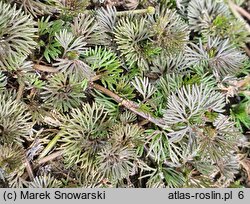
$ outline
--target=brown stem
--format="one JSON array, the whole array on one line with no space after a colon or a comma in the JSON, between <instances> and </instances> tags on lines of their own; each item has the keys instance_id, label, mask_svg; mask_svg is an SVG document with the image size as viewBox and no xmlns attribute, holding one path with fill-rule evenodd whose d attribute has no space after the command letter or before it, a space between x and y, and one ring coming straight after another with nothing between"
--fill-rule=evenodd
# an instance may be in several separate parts
<instances>
[{"instance_id":1,"label":"brown stem","mask_svg":"<svg viewBox=\"0 0 250 204\"><path fill-rule=\"evenodd\" d=\"M19 82L19 86L16 99L17 101L21 100L21 99L23 95L23 93L25 86L24 82Z\"/></svg>"},{"instance_id":2,"label":"brown stem","mask_svg":"<svg viewBox=\"0 0 250 204\"><path fill-rule=\"evenodd\" d=\"M250 20L250 14L244 9L237 5L235 5L235 7L238 12L249 20Z\"/></svg>"},{"instance_id":3,"label":"brown stem","mask_svg":"<svg viewBox=\"0 0 250 204\"><path fill-rule=\"evenodd\" d=\"M103 74L99 74L94 76L91 78L92 83L93 82L96 81L100 79L101 79L102 75Z\"/></svg>"},{"instance_id":4,"label":"brown stem","mask_svg":"<svg viewBox=\"0 0 250 204\"><path fill-rule=\"evenodd\" d=\"M26 157L25 159L25 165L28 175L30 179L30 180L34 180L34 176L33 171L31 167L30 163L27 159Z\"/></svg>"},{"instance_id":5,"label":"brown stem","mask_svg":"<svg viewBox=\"0 0 250 204\"><path fill-rule=\"evenodd\" d=\"M34 170L38 168L39 166L40 165L49 161L51 161L60 156L61 154L62 156L62 151L58 151L56 152L51 154L39 160L38 161L34 166L33 168ZM34 178L33 172L30 164L28 160L26 159L25 164L26 164L26 168L27 172L24 173L22 177L25 181L29 176L32 181Z\"/></svg>"},{"instance_id":6,"label":"brown stem","mask_svg":"<svg viewBox=\"0 0 250 204\"><path fill-rule=\"evenodd\" d=\"M34 64L33 68L40 71L54 73L58 72L58 69L48 66L44 65L36 64Z\"/></svg>"},{"instance_id":7,"label":"brown stem","mask_svg":"<svg viewBox=\"0 0 250 204\"><path fill-rule=\"evenodd\" d=\"M101 75L96 75L96 76L92 78L90 84L94 89L98 90L114 99L117 103L119 103L131 111L142 117L147 120L157 125L158 126L162 127L164 126L164 122L163 120L159 118L155 118L149 114L141 111L140 109L139 111L139 105L129 100L127 100L123 98L109 90L102 86L92 82L99 79L100 79ZM48 66L40 65L36 64L35 63L34 68L41 71L52 72L57 72L58 70Z\"/></svg>"},{"instance_id":8,"label":"brown stem","mask_svg":"<svg viewBox=\"0 0 250 204\"><path fill-rule=\"evenodd\" d=\"M244 47L244 49L247 55L250 57L250 51L248 47L246 47L248 46Z\"/></svg>"},{"instance_id":9,"label":"brown stem","mask_svg":"<svg viewBox=\"0 0 250 204\"><path fill-rule=\"evenodd\" d=\"M47 162L53 160L58 157L62 155L62 151L59 151L55 152L37 161L39 162L37 162L39 165Z\"/></svg>"},{"instance_id":10,"label":"brown stem","mask_svg":"<svg viewBox=\"0 0 250 204\"><path fill-rule=\"evenodd\" d=\"M148 124L149 121L145 119L141 121L138 123L139 126L143 126L147 124Z\"/></svg>"},{"instance_id":11,"label":"brown stem","mask_svg":"<svg viewBox=\"0 0 250 204\"><path fill-rule=\"evenodd\" d=\"M90 84L97 90L98 90L104 93L114 99L117 103L121 103L124 99L119 96L118 95L103 87L102 86L95 83Z\"/></svg>"},{"instance_id":12,"label":"brown stem","mask_svg":"<svg viewBox=\"0 0 250 204\"><path fill-rule=\"evenodd\" d=\"M159 118L155 118L149 114L141 111L140 109L139 111L139 105L131 101L123 99L123 98L109 90L103 87L102 86L95 83L92 83L93 88L100 91L105 94L109 96L114 99L117 103L119 103L131 111L153 123L157 125L158 126L162 127L164 126L164 122L163 120Z\"/></svg>"}]
</instances>

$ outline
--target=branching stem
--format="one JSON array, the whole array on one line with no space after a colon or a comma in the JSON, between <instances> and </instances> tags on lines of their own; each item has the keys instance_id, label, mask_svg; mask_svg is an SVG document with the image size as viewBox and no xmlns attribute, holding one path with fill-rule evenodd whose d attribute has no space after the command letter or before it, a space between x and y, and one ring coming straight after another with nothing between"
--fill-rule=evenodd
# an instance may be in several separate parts
<instances>
[{"instance_id":1,"label":"branching stem","mask_svg":"<svg viewBox=\"0 0 250 204\"><path fill-rule=\"evenodd\" d=\"M133 101L127 100L121 97L113 92L98 84L92 82L100 79L101 75L96 75L98 76L94 76L93 79L89 80L91 81L90 84L93 88L109 96L115 100L115 101L131 111L149 121L155 124L160 127L164 127L164 123L163 119L153 117L153 116L140 110L139 109L139 105ZM41 71L50 72L54 73L58 71L58 70L48 66L40 65L36 64L35 66L34 64L34 68ZM48 153L45 147L44 151L46 150L47 152L45 152L40 155L40 159ZM45 155L43 154L46 153Z\"/></svg>"},{"instance_id":2,"label":"branching stem","mask_svg":"<svg viewBox=\"0 0 250 204\"><path fill-rule=\"evenodd\" d=\"M44 65L36 64L33 66L34 69L45 72L54 73L58 72L58 69L48 66Z\"/></svg>"},{"instance_id":3,"label":"branching stem","mask_svg":"<svg viewBox=\"0 0 250 204\"><path fill-rule=\"evenodd\" d=\"M115 100L115 101L131 111L149 121L157 125L158 126L162 127L164 126L164 122L163 119L157 118L154 117L147 113L143 112L140 110L139 109L139 105L129 100L124 99L118 95L109 90L102 86L98 84L94 83L92 83L93 88L109 96Z\"/></svg>"}]
</instances>

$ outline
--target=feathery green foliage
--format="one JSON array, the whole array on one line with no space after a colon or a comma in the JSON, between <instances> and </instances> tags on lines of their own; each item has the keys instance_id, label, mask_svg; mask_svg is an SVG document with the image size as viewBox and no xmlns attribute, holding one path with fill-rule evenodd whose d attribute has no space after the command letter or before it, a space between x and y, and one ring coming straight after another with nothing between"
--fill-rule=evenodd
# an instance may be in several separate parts
<instances>
[{"instance_id":1,"label":"feathery green foliage","mask_svg":"<svg viewBox=\"0 0 250 204\"><path fill-rule=\"evenodd\" d=\"M45 20L43 16L42 18L38 20L38 29L40 50L42 51L45 58L49 63L57 58L58 58L61 53L60 47L62 46L60 44L57 40L56 42L55 35L58 31L59 32L62 27L64 22L62 20L58 20L50 22L49 23L50 17L47 17Z\"/></svg>"},{"instance_id":2,"label":"feathery green foliage","mask_svg":"<svg viewBox=\"0 0 250 204\"><path fill-rule=\"evenodd\" d=\"M24 138L29 136L29 132L31 128L31 123L29 122L30 116L25 107L22 103L15 100L13 95L10 93L1 92L0 95L0 133L1 131L0 138L0 143L2 144L16 142L20 143Z\"/></svg>"},{"instance_id":3,"label":"feathery green foliage","mask_svg":"<svg viewBox=\"0 0 250 204\"><path fill-rule=\"evenodd\" d=\"M51 14L51 12L52 8L47 4L45 3L48 3L52 0L48 0L45 2L43 2L35 0L9 0L9 2L14 3L16 3L22 7L20 8L23 8L25 12L32 15L36 17L42 15L47 14Z\"/></svg>"},{"instance_id":4,"label":"feathery green foliage","mask_svg":"<svg viewBox=\"0 0 250 204\"><path fill-rule=\"evenodd\" d=\"M202 35L205 39L208 36L218 37L222 39L228 39L232 42L239 45L243 46L245 42L249 42L249 33L245 30L244 25L240 20L234 18L230 13L227 5L223 1L205 0L191 0L188 7L188 18L190 27L195 31L202 33Z\"/></svg>"},{"instance_id":5,"label":"feathery green foliage","mask_svg":"<svg viewBox=\"0 0 250 204\"><path fill-rule=\"evenodd\" d=\"M218 38L208 38L208 43L203 44L201 39L199 39L199 43L198 45L191 43L189 47L187 47L186 54L189 66L201 66L210 71L217 77L221 76L232 75L236 75L237 73L243 65L243 63L247 58L241 51L236 49L235 47L230 44L228 40L221 40Z\"/></svg>"},{"instance_id":6,"label":"feathery green foliage","mask_svg":"<svg viewBox=\"0 0 250 204\"><path fill-rule=\"evenodd\" d=\"M62 0L64 1L58 0L52 0L52 2L59 11L61 15L61 18L68 20L70 20L74 17L78 15L80 13L84 12L84 11L89 4L89 0Z\"/></svg>"},{"instance_id":7,"label":"feathery green foliage","mask_svg":"<svg viewBox=\"0 0 250 204\"><path fill-rule=\"evenodd\" d=\"M229 11L226 5L223 1L205 0L191 0L188 6L188 17L190 28L195 30L196 31L203 31L210 28L209 27L213 24L213 22L218 16L223 15L227 16L229 15Z\"/></svg>"},{"instance_id":8,"label":"feathery green foliage","mask_svg":"<svg viewBox=\"0 0 250 204\"><path fill-rule=\"evenodd\" d=\"M73 109L70 114L73 119L65 119L68 120L63 127L62 132L62 139L65 158L69 167L75 164L79 164L81 168L88 168L89 165L93 165L93 157L96 153L102 149L108 136L108 132L107 127L109 124L109 120L107 116L107 112L105 111L103 106L95 103L91 106L89 104L83 105L81 109Z\"/></svg>"},{"instance_id":9,"label":"feathery green foliage","mask_svg":"<svg viewBox=\"0 0 250 204\"><path fill-rule=\"evenodd\" d=\"M4 90L5 87L7 83L7 78L4 74L4 73L0 71L0 91Z\"/></svg>"},{"instance_id":10,"label":"feathery green foliage","mask_svg":"<svg viewBox=\"0 0 250 204\"><path fill-rule=\"evenodd\" d=\"M106 87L107 86L111 87L113 83L114 85L118 79L119 81L120 75L120 73L124 71L120 68L121 64L120 60L117 57L115 53L108 49L107 49L100 47L95 47L95 49L89 49L84 55L86 61L95 72L97 76L98 75L99 75L103 85Z\"/></svg>"},{"instance_id":11,"label":"feathery green foliage","mask_svg":"<svg viewBox=\"0 0 250 204\"><path fill-rule=\"evenodd\" d=\"M34 41L36 29L35 27L36 23L30 16L25 14L21 9L17 9L15 4L12 8L12 6L1 1L0 4L0 17L1 21L0 28L1 32L0 33L0 68L3 69L7 67L9 63L13 63L17 60L22 63L22 59L30 54L36 45L36 42Z\"/></svg>"},{"instance_id":12,"label":"feathery green foliage","mask_svg":"<svg viewBox=\"0 0 250 204\"><path fill-rule=\"evenodd\" d=\"M50 174L48 175L43 175L36 177L35 177L33 181L29 183L29 188L60 188L62 186L62 182L57 180L58 179L53 178Z\"/></svg>"},{"instance_id":13,"label":"feathery green foliage","mask_svg":"<svg viewBox=\"0 0 250 204\"><path fill-rule=\"evenodd\" d=\"M106 9L102 8L99 9L98 8L96 17L97 21L97 30L100 35L99 36L101 41L99 42L102 44L112 46L112 41L110 41L110 38L113 38L114 33L114 29L117 22L116 12L117 12L115 7L107 7Z\"/></svg>"},{"instance_id":14,"label":"feathery green foliage","mask_svg":"<svg viewBox=\"0 0 250 204\"><path fill-rule=\"evenodd\" d=\"M127 17L122 17L117 23L117 25L115 29L115 38L116 42L118 45L118 50L120 50L123 57L124 55L126 62L129 66L129 67L136 66L140 67L140 68L144 69L148 68L148 58L147 53L143 50L146 50L144 48L149 45L150 41L149 40L150 34L147 28L146 22L146 18L141 18L139 19L134 16L125 16Z\"/></svg>"},{"instance_id":15,"label":"feathery green foliage","mask_svg":"<svg viewBox=\"0 0 250 204\"><path fill-rule=\"evenodd\" d=\"M84 14L79 14L78 16L74 18L73 24L71 25L72 31L75 36L82 36L85 40L88 45L93 45L98 44L99 41L98 38L101 37L98 32L96 32L98 28L98 25L94 17Z\"/></svg>"},{"instance_id":16,"label":"feathery green foliage","mask_svg":"<svg viewBox=\"0 0 250 204\"><path fill-rule=\"evenodd\" d=\"M84 37L80 36L80 37L75 38L73 34L65 29L64 29L60 31L60 32L56 34L56 38L57 42L61 45L64 51L63 50L62 58L57 59L58 62L57 62L53 65L57 67L57 69L70 75L74 73L79 79L88 78L89 78L94 75L94 74L90 67L83 61L79 59L86 49L85 47L86 43Z\"/></svg>"},{"instance_id":17,"label":"feathery green foliage","mask_svg":"<svg viewBox=\"0 0 250 204\"><path fill-rule=\"evenodd\" d=\"M25 154L24 149L20 146L16 144L12 143L7 144L6 142L5 144L1 145L0 146L0 179L5 181L6 179L7 181L7 182L14 186L18 184L14 182L13 181L17 180L20 174L21 173L22 173L24 168L24 164L23 163L25 158Z\"/></svg>"},{"instance_id":18,"label":"feathery green foliage","mask_svg":"<svg viewBox=\"0 0 250 204\"><path fill-rule=\"evenodd\" d=\"M59 110L60 111L64 111L66 112L73 108L80 106L81 102L85 97L85 96L84 92L87 87L87 81L85 80L80 80L73 76L68 75L68 76L62 73L58 73L50 78L47 85L42 88L43 89L41 93L42 98L45 102L45 105L49 108L55 108Z\"/></svg>"},{"instance_id":19,"label":"feathery green foliage","mask_svg":"<svg viewBox=\"0 0 250 204\"><path fill-rule=\"evenodd\" d=\"M166 51L166 55L179 53L184 50L186 44L188 40L189 32L187 24L185 23L177 13L170 10L162 7L158 7L156 10L154 15L149 15L150 29L152 29L152 33L154 42L158 46L164 48Z\"/></svg>"},{"instance_id":20,"label":"feathery green foliage","mask_svg":"<svg viewBox=\"0 0 250 204\"><path fill-rule=\"evenodd\" d=\"M244 99L246 100L242 100L242 102L233 106L231 110L231 114L235 121L236 121L237 127L243 130L242 128L244 127L248 129L250 129L250 116L249 118L250 103L249 99Z\"/></svg>"}]
</instances>

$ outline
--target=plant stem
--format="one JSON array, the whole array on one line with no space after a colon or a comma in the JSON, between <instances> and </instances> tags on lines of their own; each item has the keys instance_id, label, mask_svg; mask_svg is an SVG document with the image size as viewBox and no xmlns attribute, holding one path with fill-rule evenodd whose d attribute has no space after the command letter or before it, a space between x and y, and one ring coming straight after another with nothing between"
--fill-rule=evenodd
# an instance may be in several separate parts
<instances>
[{"instance_id":1,"label":"plant stem","mask_svg":"<svg viewBox=\"0 0 250 204\"><path fill-rule=\"evenodd\" d=\"M23 92L25 87L25 83L20 79L18 80L19 84L17 95L16 99L17 101L21 100L22 96L23 96Z\"/></svg>"},{"instance_id":2,"label":"plant stem","mask_svg":"<svg viewBox=\"0 0 250 204\"><path fill-rule=\"evenodd\" d=\"M47 155L48 152L52 150L51 149L55 146L57 142L61 137L60 131L49 143L42 152L39 156L38 159L40 160Z\"/></svg>"},{"instance_id":3,"label":"plant stem","mask_svg":"<svg viewBox=\"0 0 250 204\"><path fill-rule=\"evenodd\" d=\"M92 83L94 81L96 81L102 78L102 74L99 74L94 76L91 78Z\"/></svg>"},{"instance_id":4,"label":"plant stem","mask_svg":"<svg viewBox=\"0 0 250 204\"><path fill-rule=\"evenodd\" d=\"M39 165L55 159L56 158L62 155L63 152L62 151L59 151L55 152L41 159L39 159L37 163L39 164Z\"/></svg>"},{"instance_id":5,"label":"plant stem","mask_svg":"<svg viewBox=\"0 0 250 204\"><path fill-rule=\"evenodd\" d=\"M30 180L34 180L34 176L33 171L31 167L30 163L27 159L26 157L25 159L25 165L28 175L30 179Z\"/></svg>"},{"instance_id":6,"label":"plant stem","mask_svg":"<svg viewBox=\"0 0 250 204\"><path fill-rule=\"evenodd\" d=\"M143 9L132 10L124 11L118 11L116 12L116 16L121 16L131 14L151 14L151 15L155 13L155 8L151 6L147 7L149 8ZM93 10L86 10L82 13L85 14L92 14L96 12Z\"/></svg>"},{"instance_id":7,"label":"plant stem","mask_svg":"<svg viewBox=\"0 0 250 204\"><path fill-rule=\"evenodd\" d=\"M48 66L44 65L36 64L34 64L33 68L37 70L45 72L54 73L58 72L58 69Z\"/></svg>"},{"instance_id":8,"label":"plant stem","mask_svg":"<svg viewBox=\"0 0 250 204\"><path fill-rule=\"evenodd\" d=\"M155 13L155 8L151 6L150 6L146 9L139 9L135 10L123 11L118 11L116 15L119 16L131 14L147 14L147 13L152 15L153 14Z\"/></svg>"},{"instance_id":9,"label":"plant stem","mask_svg":"<svg viewBox=\"0 0 250 204\"><path fill-rule=\"evenodd\" d=\"M62 156L62 151L58 151L56 152L55 152L47 156L42 159L38 160L38 162L34 165L33 169L36 170L39 166L40 165L49 161L51 161L60 156L61 154ZM27 173L26 171L22 177L25 181L26 180L28 176L29 176L32 181L34 179L33 172L31 168L30 164L26 158L26 167Z\"/></svg>"},{"instance_id":10,"label":"plant stem","mask_svg":"<svg viewBox=\"0 0 250 204\"><path fill-rule=\"evenodd\" d=\"M92 82L100 79L100 75L96 75L98 76L94 76L93 79L90 80L90 86L91 86L95 89L100 91L114 99L116 102L122 105L131 111L149 121L155 124L160 127L165 127L165 123L164 123L163 119L157 118L155 118L149 114L141 111L140 109L139 111L139 105L132 101L128 100L125 99L116 94L102 86ZM35 66L34 64L34 68L41 71L52 72L57 72L58 70L48 66L45 66L36 64ZM43 154L40 155L40 159L41 159L41 155L44 156L49 152L44 152L46 153L45 155ZM45 151L47 147L43 150Z\"/></svg>"},{"instance_id":11,"label":"plant stem","mask_svg":"<svg viewBox=\"0 0 250 204\"><path fill-rule=\"evenodd\" d=\"M143 126L149 123L149 121L145 119L141 121L138 123L139 126Z\"/></svg>"},{"instance_id":12,"label":"plant stem","mask_svg":"<svg viewBox=\"0 0 250 204\"><path fill-rule=\"evenodd\" d=\"M122 105L126 108L147 120L157 125L158 126L163 127L165 123L164 123L163 119L157 118L155 118L149 114L141 111L140 109L139 111L139 105L129 100L126 100L121 97L120 96L105 88L100 85L96 84L97 83L92 83L93 88L100 91L105 94L109 96L115 100L118 103Z\"/></svg>"},{"instance_id":13,"label":"plant stem","mask_svg":"<svg viewBox=\"0 0 250 204\"><path fill-rule=\"evenodd\" d=\"M244 9L237 5L235 5L235 7L238 12L249 20L250 20L250 14Z\"/></svg>"},{"instance_id":14,"label":"plant stem","mask_svg":"<svg viewBox=\"0 0 250 204\"><path fill-rule=\"evenodd\" d=\"M244 48L244 49L247 55L250 57L250 51L247 46L245 47Z\"/></svg>"}]
</instances>

